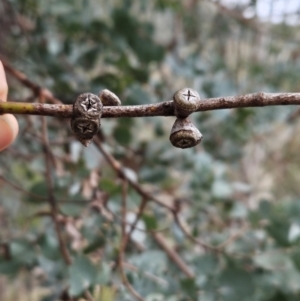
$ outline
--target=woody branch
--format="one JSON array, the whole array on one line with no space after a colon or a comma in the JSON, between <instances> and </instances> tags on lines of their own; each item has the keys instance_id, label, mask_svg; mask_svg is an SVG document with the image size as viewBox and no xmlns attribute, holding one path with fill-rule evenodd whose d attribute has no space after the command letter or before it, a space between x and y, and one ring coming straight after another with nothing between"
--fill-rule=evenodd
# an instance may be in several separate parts
<instances>
[{"instance_id":1,"label":"woody branch","mask_svg":"<svg viewBox=\"0 0 300 301\"><path fill-rule=\"evenodd\" d=\"M209 98L199 101L198 106L195 112L225 109L253 107L275 106L284 105L300 105L300 93L265 93L261 92L259 93L249 94L237 96L233 96L213 98ZM175 116L174 104L172 100L155 104L122 106L103 107L102 118L136 117L167 116ZM48 116L67 118L71 118L73 113L73 105L53 104L29 103L7 102L0 102L0 114L10 113L13 114L24 114Z\"/></svg>"}]
</instances>

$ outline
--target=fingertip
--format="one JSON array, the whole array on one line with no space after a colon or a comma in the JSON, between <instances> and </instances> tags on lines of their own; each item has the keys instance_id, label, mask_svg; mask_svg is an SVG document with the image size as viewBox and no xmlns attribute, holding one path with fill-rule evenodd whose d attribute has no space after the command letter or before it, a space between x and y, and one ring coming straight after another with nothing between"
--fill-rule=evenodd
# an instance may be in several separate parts
<instances>
[{"instance_id":1,"label":"fingertip","mask_svg":"<svg viewBox=\"0 0 300 301\"><path fill-rule=\"evenodd\" d=\"M1 151L7 147L14 141L18 134L19 128L18 123L16 119L13 115L10 114L0 115L0 151Z\"/></svg>"},{"instance_id":2,"label":"fingertip","mask_svg":"<svg viewBox=\"0 0 300 301\"><path fill-rule=\"evenodd\" d=\"M8 92L8 86L7 82L3 65L0 59L0 101L6 101Z\"/></svg>"}]
</instances>

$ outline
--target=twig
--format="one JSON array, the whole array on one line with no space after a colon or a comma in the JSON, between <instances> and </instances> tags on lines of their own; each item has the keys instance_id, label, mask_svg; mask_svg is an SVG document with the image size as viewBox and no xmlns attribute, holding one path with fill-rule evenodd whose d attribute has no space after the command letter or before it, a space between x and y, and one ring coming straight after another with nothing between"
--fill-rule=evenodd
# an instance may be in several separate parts
<instances>
[{"instance_id":1,"label":"twig","mask_svg":"<svg viewBox=\"0 0 300 301\"><path fill-rule=\"evenodd\" d=\"M51 92L46 88L44 88L38 85L29 79L28 78L25 74L17 70L10 65L6 60L1 57L1 61L3 65L6 72L7 72L17 79L25 86L32 90L35 94L37 96L47 100L51 102L51 103L60 104L61 102L59 99L55 98Z\"/></svg>"},{"instance_id":2,"label":"twig","mask_svg":"<svg viewBox=\"0 0 300 301\"><path fill-rule=\"evenodd\" d=\"M227 239L223 242L216 246L213 246L193 237L187 230L182 223L177 213L174 213L174 219L176 223L184 234L193 242L203 247L204 248L217 253L222 252L223 252L224 248L239 238L244 234L245 230L247 228L246 226L242 227L242 228L239 232L232 235Z\"/></svg>"},{"instance_id":3,"label":"twig","mask_svg":"<svg viewBox=\"0 0 300 301\"><path fill-rule=\"evenodd\" d=\"M143 297L136 291L130 283L124 271L123 265L124 261L124 254L127 244L128 241L126 233L126 222L125 224L127 201L126 203L127 198L127 194L128 184L126 180L123 181L122 190L122 209L121 213L122 217L121 234L121 239L119 255L119 266L122 279L123 283L129 291L137 300L141 301L145 301Z\"/></svg>"},{"instance_id":4,"label":"twig","mask_svg":"<svg viewBox=\"0 0 300 301\"><path fill-rule=\"evenodd\" d=\"M256 93L237 96L230 96L204 99L200 101L197 108L194 112L199 112L224 109L252 107L277 106L282 105L300 105L300 93L269 93L260 92ZM172 100L163 102L155 104L124 106L119 106L103 107L102 118L138 117L169 116L175 116L174 105ZM28 114L35 115L52 116L64 118L71 118L73 113L73 105L51 104L24 103L10 102L0 102L0 114L10 113L13 114Z\"/></svg>"},{"instance_id":5,"label":"twig","mask_svg":"<svg viewBox=\"0 0 300 301\"><path fill-rule=\"evenodd\" d=\"M15 184L6 179L4 176L0 175L0 181L4 182L6 185L10 186L17 191L32 197L34 199L41 201L48 201L49 198L31 192L26 190L18 185ZM72 204L80 206L86 205L92 202L88 200L72 200L64 199L55 200L58 202L56 203L63 203Z\"/></svg>"},{"instance_id":6,"label":"twig","mask_svg":"<svg viewBox=\"0 0 300 301\"><path fill-rule=\"evenodd\" d=\"M137 184L137 183L126 177L126 175L123 171L121 164L111 155L104 149L100 140L97 136L94 140L95 144L115 171L123 178L142 196L146 199L152 200L171 211L172 213L175 209L163 203L159 200L155 198L150 194L143 190L143 188ZM173 260L186 276L191 278L195 276L193 273L178 254L166 244L165 239L161 233L154 232L152 235L153 237L164 251L167 253L171 260ZM125 216L122 216L123 220L125 221Z\"/></svg>"},{"instance_id":7,"label":"twig","mask_svg":"<svg viewBox=\"0 0 300 301\"><path fill-rule=\"evenodd\" d=\"M48 188L48 196L49 204L51 209L52 217L54 224L56 233L58 238L59 244L60 249L63 257L66 264L69 265L71 264L71 258L66 245L65 244L62 236L60 227L58 219L59 209L58 209L54 194L54 187L52 178L51 173L51 157L49 144L48 139L47 127L46 118L42 116L42 130L44 142L44 147L46 166L46 180Z\"/></svg>"},{"instance_id":8,"label":"twig","mask_svg":"<svg viewBox=\"0 0 300 301\"><path fill-rule=\"evenodd\" d=\"M84 294L88 301L94 301L94 299L90 292L87 290L84 292Z\"/></svg>"},{"instance_id":9,"label":"twig","mask_svg":"<svg viewBox=\"0 0 300 301\"><path fill-rule=\"evenodd\" d=\"M129 241L133 232L136 228L136 226L140 218L143 213L143 212L146 207L148 201L147 199L143 197L142 201L139 207L139 210L133 223L132 224L130 229L127 235L127 240Z\"/></svg>"},{"instance_id":10,"label":"twig","mask_svg":"<svg viewBox=\"0 0 300 301\"><path fill-rule=\"evenodd\" d=\"M161 278L146 271L142 270L135 266L130 263L126 262L123 262L123 264L124 268L137 272L141 273L154 282L160 285L165 287L168 286L168 282L165 280Z\"/></svg>"},{"instance_id":11,"label":"twig","mask_svg":"<svg viewBox=\"0 0 300 301\"><path fill-rule=\"evenodd\" d=\"M202 241L197 239L191 235L183 225L177 213L174 213L174 219L176 223L181 230L190 240L204 248L213 251L217 252L220 251L217 247L212 246Z\"/></svg>"},{"instance_id":12,"label":"twig","mask_svg":"<svg viewBox=\"0 0 300 301\"><path fill-rule=\"evenodd\" d=\"M290 122L294 121L294 120L300 116L300 108L298 108L298 109L291 113L290 114L287 118L287 121Z\"/></svg>"},{"instance_id":13,"label":"twig","mask_svg":"<svg viewBox=\"0 0 300 301\"><path fill-rule=\"evenodd\" d=\"M243 236L243 235L247 229L247 225L245 225L239 230L240 231L230 236L228 236L230 237L218 246L216 247L220 250L224 249L227 246L238 239L242 236Z\"/></svg>"},{"instance_id":14,"label":"twig","mask_svg":"<svg viewBox=\"0 0 300 301\"><path fill-rule=\"evenodd\" d=\"M38 85L32 81L23 73L15 69L2 58L2 62L5 70L17 79L24 85L32 90L37 95L56 105L31 103L0 102L0 114L10 113L15 114L25 114L60 117L65 118L71 118L73 109L72 105L63 105L61 101L55 97L49 90ZM196 112L204 111L235 108L250 107L275 106L280 105L300 105L300 93L265 93L261 92L259 93L250 94L239 96L235 96L212 98L205 99L200 102ZM130 106L108 107L103 108L102 118L134 117L165 116L174 116L174 109L173 100L154 104ZM293 120L299 113L291 114L289 120Z\"/></svg>"},{"instance_id":15,"label":"twig","mask_svg":"<svg viewBox=\"0 0 300 301\"><path fill-rule=\"evenodd\" d=\"M155 240L162 249L166 252L169 257L180 269L187 277L192 278L194 277L194 274L175 250L168 246L168 245L164 236L160 233L153 233L152 235Z\"/></svg>"},{"instance_id":16,"label":"twig","mask_svg":"<svg viewBox=\"0 0 300 301\"><path fill-rule=\"evenodd\" d=\"M120 248L123 252L125 250L127 241L126 240L125 238L126 234L126 216L127 204L127 200L128 184L126 180L123 180L122 185L122 201L121 205L122 207L121 214L122 220L121 227L121 231L122 243Z\"/></svg>"},{"instance_id":17,"label":"twig","mask_svg":"<svg viewBox=\"0 0 300 301\"><path fill-rule=\"evenodd\" d=\"M0 181L3 181L5 184L10 186L17 191L18 191L32 197L32 198L37 199L42 201L46 201L49 199L46 197L44 197L28 191L19 186L14 183L11 182L4 177L5 176L0 175Z\"/></svg>"},{"instance_id":18,"label":"twig","mask_svg":"<svg viewBox=\"0 0 300 301\"><path fill-rule=\"evenodd\" d=\"M72 113L73 109L72 105L52 104L30 103L7 102L1 102L1 100L0 99L1 104L0 109L0 114L10 113L13 114L28 114L33 115L52 116L65 118L69 118L72 117Z\"/></svg>"},{"instance_id":19,"label":"twig","mask_svg":"<svg viewBox=\"0 0 300 301\"><path fill-rule=\"evenodd\" d=\"M173 211L173 207L167 205L143 189L139 184L128 177L126 175L121 164L110 154L105 150L99 138L95 137L93 141L96 146L103 155L107 161L115 171L121 178L126 179L129 184L140 194L143 198L148 199L153 201L159 205L171 211Z\"/></svg>"},{"instance_id":20,"label":"twig","mask_svg":"<svg viewBox=\"0 0 300 301\"><path fill-rule=\"evenodd\" d=\"M72 260L67 247L62 236L59 221L59 211L56 200L54 194L54 189L53 180L51 174L51 165L52 157L49 144L47 126L47 122L45 117L42 117L42 133L44 146L46 166L46 178L48 189L49 202L51 210L51 216L54 223L55 229L58 239L59 243L59 247L65 262L68 266L72 264ZM84 290L84 294L88 301L94 301L94 298L88 290Z\"/></svg>"},{"instance_id":21,"label":"twig","mask_svg":"<svg viewBox=\"0 0 300 301\"><path fill-rule=\"evenodd\" d=\"M162 232L167 230L167 227L159 229L153 230L148 230L137 227L136 225L140 218L139 213L137 214L136 218L133 223L127 221L125 220L124 222L123 218L115 213L106 206L106 210L115 218L119 220L122 224L123 221L128 227L129 225L131 229L129 231L131 232L130 236L131 235L134 229L135 229L141 232L147 233Z\"/></svg>"}]
</instances>

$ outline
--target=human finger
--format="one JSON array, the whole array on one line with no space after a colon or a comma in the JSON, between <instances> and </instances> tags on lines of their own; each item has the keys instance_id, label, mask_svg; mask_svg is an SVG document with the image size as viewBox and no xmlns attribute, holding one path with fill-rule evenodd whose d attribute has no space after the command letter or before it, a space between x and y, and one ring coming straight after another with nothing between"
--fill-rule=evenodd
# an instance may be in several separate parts
<instances>
[{"instance_id":1,"label":"human finger","mask_svg":"<svg viewBox=\"0 0 300 301\"><path fill-rule=\"evenodd\" d=\"M16 119L13 115L9 114L3 114L5 115L0 115L0 151L4 149L10 145L15 139L18 133L18 128L19 130L18 124ZM7 101L8 87L4 70L1 60L0 63L0 101Z\"/></svg>"}]
</instances>

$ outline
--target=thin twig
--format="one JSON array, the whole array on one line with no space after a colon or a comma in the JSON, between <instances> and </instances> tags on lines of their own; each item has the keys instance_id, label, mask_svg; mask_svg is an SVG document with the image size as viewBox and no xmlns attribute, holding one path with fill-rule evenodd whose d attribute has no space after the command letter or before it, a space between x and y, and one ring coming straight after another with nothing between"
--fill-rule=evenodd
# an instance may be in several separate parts
<instances>
[{"instance_id":1,"label":"thin twig","mask_svg":"<svg viewBox=\"0 0 300 301\"><path fill-rule=\"evenodd\" d=\"M145 275L145 277L162 286L166 287L168 286L168 282L164 279L161 278L146 271L142 270L139 268L135 266L130 263L126 262L123 262L123 264L124 268L137 272L141 273L141 274Z\"/></svg>"},{"instance_id":2,"label":"thin twig","mask_svg":"<svg viewBox=\"0 0 300 301\"><path fill-rule=\"evenodd\" d=\"M126 175L123 171L121 164L111 155L104 149L101 142L97 136L94 140L95 144L110 164L113 168L122 178L126 179L131 186L142 196L146 199L152 200L171 211L172 213L175 209L163 203L159 200L155 198L150 194L144 191L142 187L137 184L137 183L126 177ZM154 232L152 235L153 237L164 251L166 252L169 257L182 271L187 277L193 278L194 276L193 272L189 268L178 254L171 248L167 245L164 238L161 233ZM125 220L125 215L122 219Z\"/></svg>"},{"instance_id":3,"label":"thin twig","mask_svg":"<svg viewBox=\"0 0 300 301\"><path fill-rule=\"evenodd\" d=\"M5 176L0 175L0 181L3 181L5 184L10 186L17 191L18 191L32 197L33 198L42 201L48 201L48 197L44 197L28 191L19 186L12 182L11 182L4 177Z\"/></svg>"},{"instance_id":4,"label":"thin twig","mask_svg":"<svg viewBox=\"0 0 300 301\"><path fill-rule=\"evenodd\" d=\"M119 266L122 279L123 283L131 294L138 300L141 301L145 301L143 297L136 291L130 283L128 279L124 270L123 264L125 260L124 259L124 255L128 240L127 238L126 231L126 225L125 220L126 216L127 200L127 196L128 184L126 180L123 181L122 190L122 209L121 213L122 217L121 234L121 239L119 255Z\"/></svg>"},{"instance_id":5,"label":"thin twig","mask_svg":"<svg viewBox=\"0 0 300 301\"><path fill-rule=\"evenodd\" d=\"M247 225L245 223L244 226L236 233L229 236L229 238L219 245L216 247L220 250L224 249L226 247L230 244L232 243L244 235L244 234L247 229Z\"/></svg>"},{"instance_id":6,"label":"thin twig","mask_svg":"<svg viewBox=\"0 0 300 301\"><path fill-rule=\"evenodd\" d=\"M220 251L217 247L212 246L208 244L207 243L197 239L190 234L184 226L181 221L177 213L174 213L174 219L176 223L183 233L192 241L197 244L206 249L217 252Z\"/></svg>"},{"instance_id":7,"label":"thin twig","mask_svg":"<svg viewBox=\"0 0 300 301\"><path fill-rule=\"evenodd\" d=\"M194 277L194 273L191 270L186 264L183 260L174 249L169 246L166 242L166 240L164 236L160 233L153 233L152 235L155 240L162 249L166 252L169 257L178 267L187 277L192 278Z\"/></svg>"},{"instance_id":8,"label":"thin twig","mask_svg":"<svg viewBox=\"0 0 300 301\"><path fill-rule=\"evenodd\" d=\"M300 108L298 108L298 109L294 111L288 115L287 120L288 122L292 122L300 116Z\"/></svg>"},{"instance_id":9,"label":"thin twig","mask_svg":"<svg viewBox=\"0 0 300 301\"><path fill-rule=\"evenodd\" d=\"M4 67L5 71L12 75L14 77L18 80L25 86L33 91L35 95L51 102L52 103L56 104L60 104L61 102L59 99L55 98L51 92L46 88L42 87L38 85L32 81L23 73L12 67L6 60L1 57L1 61Z\"/></svg>"},{"instance_id":10,"label":"thin twig","mask_svg":"<svg viewBox=\"0 0 300 301\"><path fill-rule=\"evenodd\" d=\"M7 102L1 102L1 100L0 99L1 104L0 109L0 114L10 113L13 114L27 114L31 115L52 116L64 118L68 118L72 117L72 113L73 109L72 105L52 104L31 103Z\"/></svg>"},{"instance_id":11,"label":"thin twig","mask_svg":"<svg viewBox=\"0 0 300 301\"><path fill-rule=\"evenodd\" d=\"M139 184L128 177L127 176L120 162L117 161L111 154L106 151L98 137L95 137L93 141L96 146L103 155L107 161L115 171L121 178L126 179L131 186L140 194L143 198L151 200L161 206L171 211L173 211L173 207L170 206L164 203L143 189Z\"/></svg>"},{"instance_id":12,"label":"thin twig","mask_svg":"<svg viewBox=\"0 0 300 301\"><path fill-rule=\"evenodd\" d=\"M88 301L94 301L94 299L91 293L90 293L87 289L84 293L85 296Z\"/></svg>"},{"instance_id":13,"label":"thin twig","mask_svg":"<svg viewBox=\"0 0 300 301\"><path fill-rule=\"evenodd\" d=\"M177 213L174 212L174 219L176 223L184 234L193 242L206 249L217 253L225 251L224 250L224 248L239 238L243 235L246 229L246 226L242 227L242 228L239 232L232 235L227 239L223 242L216 246L213 246L193 237L184 226L181 221Z\"/></svg>"},{"instance_id":14,"label":"thin twig","mask_svg":"<svg viewBox=\"0 0 300 301\"><path fill-rule=\"evenodd\" d=\"M59 211L56 200L54 194L54 188L53 181L51 173L51 169L52 155L50 149L48 137L47 124L46 118L42 116L42 134L43 138L45 155L46 167L46 179L48 187L48 192L49 202L51 210L51 216L54 223L55 229L58 239L59 243L59 247L62 255L65 262L68 266L72 264L72 260L67 247L63 238L60 227L59 218ZM88 301L94 301L94 298L88 290L84 290L84 294Z\"/></svg>"},{"instance_id":15,"label":"thin twig","mask_svg":"<svg viewBox=\"0 0 300 301\"><path fill-rule=\"evenodd\" d=\"M129 241L134 230L137 229L136 226L140 218L143 213L143 212L145 209L148 201L147 199L143 197L142 201L139 207L139 210L133 223L132 224L130 229L127 235L127 240Z\"/></svg>"},{"instance_id":16,"label":"thin twig","mask_svg":"<svg viewBox=\"0 0 300 301\"><path fill-rule=\"evenodd\" d=\"M127 241L126 240L125 238L126 234L126 218L127 202L128 184L126 180L123 180L122 185L122 198L121 209L122 207L121 214L122 219L121 228L121 236L123 240L122 241L120 249L123 251L125 250Z\"/></svg>"},{"instance_id":17,"label":"thin twig","mask_svg":"<svg viewBox=\"0 0 300 301\"><path fill-rule=\"evenodd\" d=\"M138 230L138 231L146 233L163 232L167 230L168 229L167 227L159 229L153 230L148 230L137 227L136 225L140 218L139 213L137 214L136 218L133 223L126 221L126 220L124 221L122 217L115 213L106 206L106 210L115 218L119 220L121 223L124 222L126 222L124 223L132 229L128 230L132 232L134 231L133 230ZM131 232L130 236L132 234Z\"/></svg>"},{"instance_id":18,"label":"thin twig","mask_svg":"<svg viewBox=\"0 0 300 301\"><path fill-rule=\"evenodd\" d=\"M31 192L26 190L18 185L6 179L4 176L0 175L0 181L4 182L6 185L10 186L17 191L18 191L31 197L34 199L41 201L47 201L50 199L47 197L45 197ZM63 203L72 204L80 206L83 206L88 204L92 202L93 201L87 200L75 200L63 199L59 199L55 201L58 203Z\"/></svg>"},{"instance_id":19,"label":"thin twig","mask_svg":"<svg viewBox=\"0 0 300 301\"><path fill-rule=\"evenodd\" d=\"M199 101L197 108L194 112L199 112L224 109L252 107L277 106L282 105L300 105L300 93L269 93L260 92L256 93L237 96L229 96L225 97L209 98ZM103 107L102 118L138 117L169 116L175 116L174 104L172 100L153 104L125 106L113 106ZM10 113L13 114L26 114L48 116L52 116L64 118L71 118L73 113L73 105L53 104L23 103L11 102L0 102L0 114Z\"/></svg>"},{"instance_id":20,"label":"thin twig","mask_svg":"<svg viewBox=\"0 0 300 301\"><path fill-rule=\"evenodd\" d=\"M42 130L44 142L44 147L46 166L46 180L48 188L48 199L51 210L53 222L54 222L55 229L59 243L59 246L63 257L66 264L69 265L71 264L71 258L62 236L58 218L59 210L55 199L54 192L54 188L53 181L51 173L51 157L49 144L48 139L47 125L46 118L42 116Z\"/></svg>"},{"instance_id":21,"label":"thin twig","mask_svg":"<svg viewBox=\"0 0 300 301\"><path fill-rule=\"evenodd\" d=\"M53 116L65 118L71 118L73 110L72 105L63 105L61 101L55 97L49 90L38 85L32 81L23 73L15 69L2 58L2 62L5 70L17 79L24 85L32 90L38 96L42 97L46 100L56 105L31 103L0 102L0 114L10 113L15 114L27 114L47 116ZM300 93L266 93L260 92L258 93L250 94L239 96L231 96L205 99L200 102L195 112L223 109L250 107L275 106L282 105L300 105ZM175 114L173 101L172 100L154 104L130 106L104 107L103 110L102 118L135 117L160 116L174 116ZM291 114L289 120L292 120L300 114L299 113Z\"/></svg>"}]
</instances>

